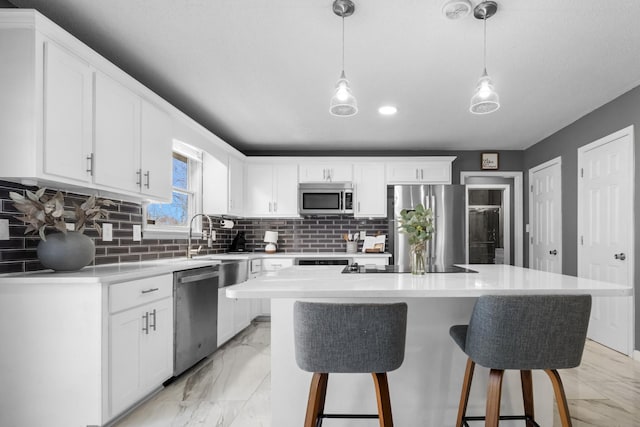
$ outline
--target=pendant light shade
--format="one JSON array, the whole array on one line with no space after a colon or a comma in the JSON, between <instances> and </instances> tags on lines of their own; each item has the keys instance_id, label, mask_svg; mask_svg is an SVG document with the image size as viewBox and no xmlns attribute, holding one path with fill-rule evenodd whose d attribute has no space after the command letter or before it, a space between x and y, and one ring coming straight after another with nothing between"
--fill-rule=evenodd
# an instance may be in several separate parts
<instances>
[{"instance_id":1,"label":"pendant light shade","mask_svg":"<svg viewBox=\"0 0 640 427\"><path fill-rule=\"evenodd\" d=\"M335 0L333 4L333 9L334 13L342 18L342 72L336 84L335 91L330 101L330 113L335 116L346 117L353 116L358 112L357 101L352 92L349 81L347 79L344 70L344 18L354 14L355 6L351 0Z\"/></svg>"},{"instance_id":2,"label":"pendant light shade","mask_svg":"<svg viewBox=\"0 0 640 427\"><path fill-rule=\"evenodd\" d=\"M492 80L487 73L486 68L486 20L492 16L497 12L497 4L493 1L486 1L477 5L474 11L474 16L478 19L482 19L484 27L484 68L483 73L478 80L476 88L470 102L470 112L474 114L487 114L498 110L500 107L499 97L496 91Z\"/></svg>"},{"instance_id":3,"label":"pendant light shade","mask_svg":"<svg viewBox=\"0 0 640 427\"><path fill-rule=\"evenodd\" d=\"M471 99L470 106L470 111L475 114L487 114L495 111L500 107L499 96L495 90L491 79L487 74L485 69L477 84L476 89Z\"/></svg>"},{"instance_id":4,"label":"pendant light shade","mask_svg":"<svg viewBox=\"0 0 640 427\"><path fill-rule=\"evenodd\" d=\"M330 102L330 112L332 115L345 117L355 115L358 110L356 98L353 95L350 87L349 82L346 78L344 71L342 71L341 75L336 84L335 92Z\"/></svg>"}]
</instances>

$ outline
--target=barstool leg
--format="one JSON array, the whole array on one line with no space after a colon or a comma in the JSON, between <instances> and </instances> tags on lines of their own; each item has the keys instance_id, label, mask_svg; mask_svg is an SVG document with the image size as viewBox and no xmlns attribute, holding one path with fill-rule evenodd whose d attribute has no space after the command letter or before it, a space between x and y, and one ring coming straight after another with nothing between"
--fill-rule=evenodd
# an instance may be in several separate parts
<instances>
[{"instance_id":1,"label":"barstool leg","mask_svg":"<svg viewBox=\"0 0 640 427\"><path fill-rule=\"evenodd\" d=\"M532 420L534 420L534 400L533 389L532 374L530 370L520 370L522 389L524 408L524 414ZM534 426L533 422L527 421L526 427L532 427Z\"/></svg>"},{"instance_id":2,"label":"barstool leg","mask_svg":"<svg viewBox=\"0 0 640 427\"><path fill-rule=\"evenodd\" d=\"M470 392L474 371L475 366L475 362L470 358L468 358L466 366L465 374L463 382L461 394L458 414L456 423L456 427L463 427L463 421L465 416L469 398Z\"/></svg>"},{"instance_id":3,"label":"barstool leg","mask_svg":"<svg viewBox=\"0 0 640 427\"><path fill-rule=\"evenodd\" d=\"M386 373L372 373L374 383L376 392L380 427L393 427L393 423L387 377Z\"/></svg>"},{"instance_id":4,"label":"barstool leg","mask_svg":"<svg viewBox=\"0 0 640 427\"><path fill-rule=\"evenodd\" d=\"M572 425L567 401L562 382L559 373L555 370L544 370L549 376L553 386L558 408L559 413L561 421L563 427L571 427Z\"/></svg>"},{"instance_id":5,"label":"barstool leg","mask_svg":"<svg viewBox=\"0 0 640 427\"><path fill-rule=\"evenodd\" d=\"M500 412L501 390L504 371L505 370L491 369L488 383L487 394L485 427L498 427Z\"/></svg>"},{"instance_id":6,"label":"barstool leg","mask_svg":"<svg viewBox=\"0 0 640 427\"><path fill-rule=\"evenodd\" d=\"M304 427L316 427L318 416L323 414L325 402L328 377L328 373L314 373L312 379L310 388L307 408Z\"/></svg>"}]
</instances>

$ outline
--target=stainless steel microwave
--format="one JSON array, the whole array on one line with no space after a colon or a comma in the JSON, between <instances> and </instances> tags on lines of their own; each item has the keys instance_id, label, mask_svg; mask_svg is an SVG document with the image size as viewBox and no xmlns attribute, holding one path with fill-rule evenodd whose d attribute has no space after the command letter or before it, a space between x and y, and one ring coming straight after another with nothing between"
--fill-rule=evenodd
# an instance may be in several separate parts
<instances>
[{"instance_id":1,"label":"stainless steel microwave","mask_svg":"<svg viewBox=\"0 0 640 427\"><path fill-rule=\"evenodd\" d=\"M321 214L353 214L353 187L351 183L301 183L299 186L299 201L298 206L300 215Z\"/></svg>"}]
</instances>

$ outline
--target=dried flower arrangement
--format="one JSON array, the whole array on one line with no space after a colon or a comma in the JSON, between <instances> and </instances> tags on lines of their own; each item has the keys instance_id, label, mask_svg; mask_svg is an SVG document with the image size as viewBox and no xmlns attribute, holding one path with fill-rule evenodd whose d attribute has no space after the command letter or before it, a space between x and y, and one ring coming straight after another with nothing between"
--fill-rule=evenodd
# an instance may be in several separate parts
<instances>
[{"instance_id":1,"label":"dried flower arrangement","mask_svg":"<svg viewBox=\"0 0 640 427\"><path fill-rule=\"evenodd\" d=\"M91 223L100 236L102 227L95 221L102 219L106 219L108 214L104 207L116 205L112 200L98 198L94 195L90 196L86 201L81 204L73 203L74 211L68 211L64 210L64 198L60 190L53 196L45 195L45 188L41 188L34 192L25 190L26 197L16 192L10 192L10 196L16 208L23 216L15 217L24 222L27 226L24 234L38 234L42 240L46 241L45 230L52 229L65 233L67 232L67 223L65 219L74 223L74 231L83 233L87 224Z\"/></svg>"}]
</instances>

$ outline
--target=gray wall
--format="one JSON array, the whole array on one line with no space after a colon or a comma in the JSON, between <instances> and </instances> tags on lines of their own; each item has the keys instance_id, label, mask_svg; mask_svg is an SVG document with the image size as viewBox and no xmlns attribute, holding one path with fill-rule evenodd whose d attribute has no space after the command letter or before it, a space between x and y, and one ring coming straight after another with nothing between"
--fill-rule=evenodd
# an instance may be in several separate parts
<instances>
[{"instance_id":1,"label":"gray wall","mask_svg":"<svg viewBox=\"0 0 640 427\"><path fill-rule=\"evenodd\" d=\"M564 274L577 275L577 149L585 145L630 125L635 125L635 131L640 132L640 87L637 87L580 119L526 150L524 154L524 168L525 188L528 188L528 169L558 156L562 156L562 217L563 261L562 270ZM636 170L634 198L634 223L637 231L640 209L640 186L637 181L640 171ZM635 268L634 283L637 287L640 277L640 233L635 232ZM636 310L635 327L635 348L640 350L640 310ZM636 141L634 144L635 165L640 165L640 150ZM528 223L528 196L525 196L525 224ZM640 307L640 292L635 291L636 307ZM528 261L528 245L525 245L525 266Z\"/></svg>"},{"instance_id":2,"label":"gray wall","mask_svg":"<svg viewBox=\"0 0 640 427\"><path fill-rule=\"evenodd\" d=\"M7 0L0 0L0 8L15 8L16 6L12 4L12 3Z\"/></svg>"}]
</instances>

